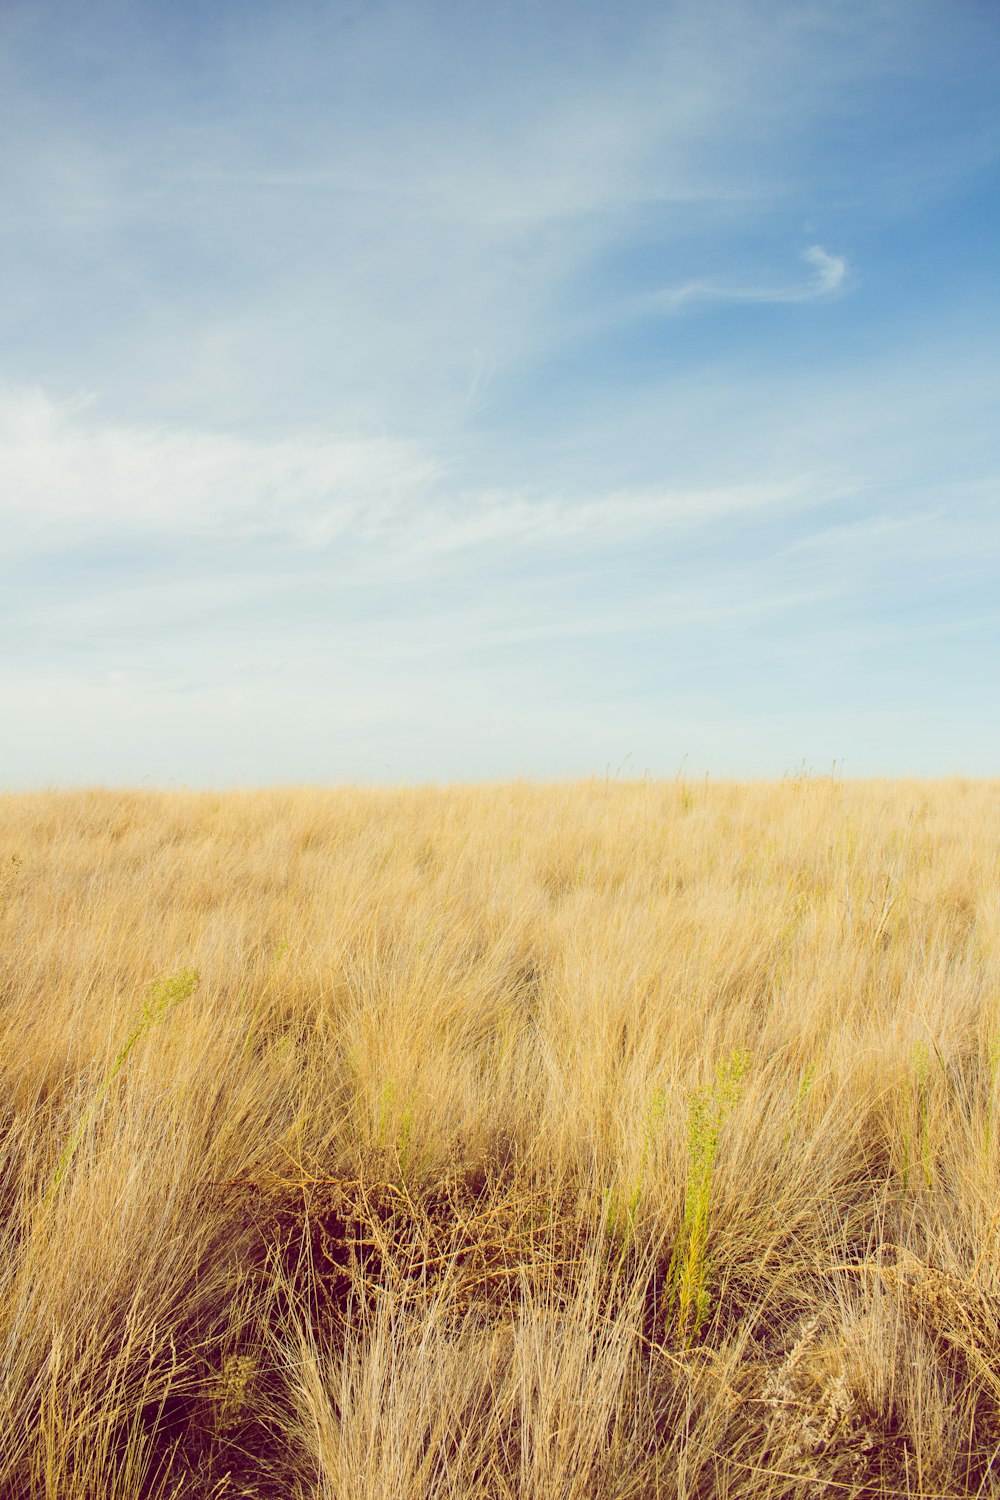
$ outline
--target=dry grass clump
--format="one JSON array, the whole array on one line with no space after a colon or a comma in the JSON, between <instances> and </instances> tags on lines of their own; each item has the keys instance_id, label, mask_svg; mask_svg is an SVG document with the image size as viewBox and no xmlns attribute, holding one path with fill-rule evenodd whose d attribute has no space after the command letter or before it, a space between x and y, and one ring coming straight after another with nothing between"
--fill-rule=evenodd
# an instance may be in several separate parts
<instances>
[{"instance_id":1,"label":"dry grass clump","mask_svg":"<svg viewBox=\"0 0 1000 1500\"><path fill-rule=\"evenodd\" d=\"M298 1496L300 1500L518 1500L988 1496L1000 1487L1000 789L988 783L847 783L802 778L770 786L603 783L386 792L290 790L231 794L47 793L0 800L0 1500L104 1500Z\"/></svg>"}]
</instances>

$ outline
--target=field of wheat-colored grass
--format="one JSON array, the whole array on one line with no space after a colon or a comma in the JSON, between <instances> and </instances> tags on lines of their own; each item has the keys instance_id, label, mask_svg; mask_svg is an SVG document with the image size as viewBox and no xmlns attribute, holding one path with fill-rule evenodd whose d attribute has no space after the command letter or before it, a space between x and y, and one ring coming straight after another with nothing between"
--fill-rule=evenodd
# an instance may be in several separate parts
<instances>
[{"instance_id":1,"label":"field of wheat-colored grass","mask_svg":"<svg viewBox=\"0 0 1000 1500\"><path fill-rule=\"evenodd\" d=\"M51 792L0 797L0 1497L93 1500L299 1496L301 1500L625 1500L638 1497L987 1496L1000 1486L1000 783L841 782L805 778L769 785L598 782L393 791L292 789L218 794Z\"/></svg>"}]
</instances>

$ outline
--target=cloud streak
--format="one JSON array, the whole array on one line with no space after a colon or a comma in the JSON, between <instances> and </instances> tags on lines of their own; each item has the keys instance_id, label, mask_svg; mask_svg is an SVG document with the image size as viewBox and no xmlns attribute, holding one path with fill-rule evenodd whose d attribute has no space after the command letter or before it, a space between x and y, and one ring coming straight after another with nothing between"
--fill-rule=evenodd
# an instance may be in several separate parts
<instances>
[{"instance_id":1,"label":"cloud streak","mask_svg":"<svg viewBox=\"0 0 1000 1500\"><path fill-rule=\"evenodd\" d=\"M846 257L832 253L815 243L804 252L802 258L812 269L812 274L807 280L787 283L757 284L747 281L708 278L690 281L660 293L650 300L650 305L666 312L679 312L693 304L804 304L830 298L847 287L850 271Z\"/></svg>"},{"instance_id":2,"label":"cloud streak","mask_svg":"<svg viewBox=\"0 0 1000 1500\"><path fill-rule=\"evenodd\" d=\"M36 389L0 397L0 514L9 532L45 546L85 537L91 545L110 539L144 535L194 543L214 533L236 544L277 539L292 545L321 546L344 534L377 530L387 516L423 495L440 472L413 444L382 437L319 434L263 439L246 435L100 421L93 402L57 403Z\"/></svg>"},{"instance_id":3,"label":"cloud streak","mask_svg":"<svg viewBox=\"0 0 1000 1500\"><path fill-rule=\"evenodd\" d=\"M457 484L445 463L417 445L383 438L307 433L270 439L206 431L113 424L100 419L98 403L80 400L58 404L38 389L0 397L0 513L9 549L43 550L85 540L89 548L138 537L193 548L211 540L234 557L250 548L275 546L319 552L346 546L384 561L409 557L415 566L462 556L620 547L640 538L819 502L829 495L801 476L763 483L616 487L597 494L578 487L552 492L538 485L487 489Z\"/></svg>"}]
</instances>

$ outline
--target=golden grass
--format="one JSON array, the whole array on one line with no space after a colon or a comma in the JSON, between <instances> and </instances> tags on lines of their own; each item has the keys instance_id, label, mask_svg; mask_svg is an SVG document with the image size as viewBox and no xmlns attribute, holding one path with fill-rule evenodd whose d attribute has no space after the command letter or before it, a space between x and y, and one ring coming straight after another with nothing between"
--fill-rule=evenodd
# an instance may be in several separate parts
<instances>
[{"instance_id":1,"label":"golden grass","mask_svg":"<svg viewBox=\"0 0 1000 1500\"><path fill-rule=\"evenodd\" d=\"M398 791L281 790L226 794L52 793L0 797L0 1497L76 1500L299 1496L301 1500L625 1500L629 1497L985 1496L1000 1489L1000 787L995 783L857 783L805 778L776 785L617 783Z\"/></svg>"}]
</instances>

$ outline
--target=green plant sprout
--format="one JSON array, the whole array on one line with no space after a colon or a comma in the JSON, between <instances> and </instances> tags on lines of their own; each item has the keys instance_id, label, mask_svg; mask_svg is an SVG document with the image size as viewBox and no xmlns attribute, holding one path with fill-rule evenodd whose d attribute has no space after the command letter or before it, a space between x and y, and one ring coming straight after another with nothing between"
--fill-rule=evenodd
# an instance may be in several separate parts
<instances>
[{"instance_id":1,"label":"green plant sprout","mask_svg":"<svg viewBox=\"0 0 1000 1500\"><path fill-rule=\"evenodd\" d=\"M991 1152L994 1126L995 1102L998 1073L1000 1073L1000 1036L995 1034L990 1037L987 1049L987 1092L985 1104L984 1135L984 1155L988 1158Z\"/></svg>"},{"instance_id":2,"label":"green plant sprout","mask_svg":"<svg viewBox=\"0 0 1000 1500\"><path fill-rule=\"evenodd\" d=\"M792 1106L784 1139L784 1146L787 1148L791 1140L796 1124L810 1094L813 1085L815 1074L815 1061L810 1061L806 1066L801 1077Z\"/></svg>"},{"instance_id":3,"label":"green plant sprout","mask_svg":"<svg viewBox=\"0 0 1000 1500\"><path fill-rule=\"evenodd\" d=\"M407 1095L399 1115L398 1128L393 1129L393 1118L396 1112L397 1089L393 1079L387 1079L381 1089L377 1113L378 1142L381 1148L385 1149L392 1145L396 1155L400 1171L404 1177L412 1160L413 1138L415 1111L412 1093Z\"/></svg>"},{"instance_id":4,"label":"green plant sprout","mask_svg":"<svg viewBox=\"0 0 1000 1500\"><path fill-rule=\"evenodd\" d=\"M620 1270L636 1230L639 1206L644 1186L646 1173L655 1135L665 1115L667 1100L667 1089L662 1088L655 1090L646 1113L642 1152L637 1173L624 1199L613 1187L604 1195L604 1212L605 1230L612 1237L621 1236L622 1243L618 1263Z\"/></svg>"},{"instance_id":5,"label":"green plant sprout","mask_svg":"<svg viewBox=\"0 0 1000 1500\"><path fill-rule=\"evenodd\" d=\"M148 998L137 1020L100 1084L84 1109L59 1158L45 1197L46 1206L52 1201L69 1169L83 1136L137 1043L179 1004L191 996L199 982L199 973L190 968L172 976L155 981L150 987Z\"/></svg>"},{"instance_id":6,"label":"green plant sprout","mask_svg":"<svg viewBox=\"0 0 1000 1500\"><path fill-rule=\"evenodd\" d=\"M928 1098L928 1082L930 1067L930 1045L926 1042L919 1042L913 1045L911 1056L911 1073L907 1085L908 1113L910 1120L916 1113L916 1153L914 1153L914 1133L908 1125L904 1131L902 1184L905 1192L909 1186L911 1165L917 1154L926 1186L929 1190L934 1186L932 1153L931 1149Z\"/></svg>"},{"instance_id":7,"label":"green plant sprout","mask_svg":"<svg viewBox=\"0 0 1000 1500\"><path fill-rule=\"evenodd\" d=\"M750 1053L744 1049L736 1049L728 1060L717 1065L714 1084L694 1091L688 1099L687 1165L683 1227L672 1256L667 1278L668 1294L668 1317L675 1315L675 1332L681 1344L688 1348L700 1330L710 1307L710 1265L707 1253L713 1175L722 1124L726 1116L742 1095L743 1084L751 1063Z\"/></svg>"},{"instance_id":8,"label":"green plant sprout","mask_svg":"<svg viewBox=\"0 0 1000 1500\"><path fill-rule=\"evenodd\" d=\"M3 914L17 886L23 867L23 861L20 855L13 853L9 857L4 865L0 867L0 916Z\"/></svg>"},{"instance_id":9,"label":"green plant sprout","mask_svg":"<svg viewBox=\"0 0 1000 1500\"><path fill-rule=\"evenodd\" d=\"M281 939L276 944L268 959L267 975L263 983L259 988L251 1005L249 988L244 988L240 993L241 1013L247 1017L245 1038L242 1049L244 1055L252 1050L257 1040L261 1020L265 1012L272 985L290 952L290 942L286 939Z\"/></svg>"}]
</instances>

